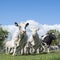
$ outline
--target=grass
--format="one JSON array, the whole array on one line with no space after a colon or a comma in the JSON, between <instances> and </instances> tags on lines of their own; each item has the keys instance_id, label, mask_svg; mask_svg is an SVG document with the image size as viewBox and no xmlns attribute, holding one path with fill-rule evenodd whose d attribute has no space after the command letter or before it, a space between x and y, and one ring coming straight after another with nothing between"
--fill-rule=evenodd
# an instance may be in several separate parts
<instances>
[{"instance_id":1,"label":"grass","mask_svg":"<svg viewBox=\"0 0 60 60\"><path fill-rule=\"evenodd\" d=\"M0 54L0 60L60 60L60 51L56 52L52 52L48 54L44 54L40 53L42 54L30 55L26 55L14 56L4 54Z\"/></svg>"}]
</instances>

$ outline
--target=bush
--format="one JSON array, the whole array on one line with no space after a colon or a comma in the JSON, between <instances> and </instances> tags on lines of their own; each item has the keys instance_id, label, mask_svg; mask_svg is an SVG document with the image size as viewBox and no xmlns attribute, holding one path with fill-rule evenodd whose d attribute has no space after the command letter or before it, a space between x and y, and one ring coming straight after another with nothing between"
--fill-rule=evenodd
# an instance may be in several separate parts
<instances>
[{"instance_id":1,"label":"bush","mask_svg":"<svg viewBox=\"0 0 60 60\"><path fill-rule=\"evenodd\" d=\"M6 39L8 35L8 31L3 29L4 28L0 27L0 46L4 46L2 45L4 40L5 40L5 37Z\"/></svg>"}]
</instances>

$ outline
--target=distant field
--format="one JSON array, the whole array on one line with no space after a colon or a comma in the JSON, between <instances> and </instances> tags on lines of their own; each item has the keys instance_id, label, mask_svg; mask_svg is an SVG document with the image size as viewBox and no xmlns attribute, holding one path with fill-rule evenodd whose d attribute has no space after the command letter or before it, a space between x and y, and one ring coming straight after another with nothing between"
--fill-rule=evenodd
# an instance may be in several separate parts
<instances>
[{"instance_id":1,"label":"distant field","mask_svg":"<svg viewBox=\"0 0 60 60\"><path fill-rule=\"evenodd\" d=\"M22 55L18 56L13 56L4 54L0 54L0 60L60 60L60 51L56 51L58 52L52 52L48 54L43 54L43 53L36 55L26 55L20 56Z\"/></svg>"}]
</instances>

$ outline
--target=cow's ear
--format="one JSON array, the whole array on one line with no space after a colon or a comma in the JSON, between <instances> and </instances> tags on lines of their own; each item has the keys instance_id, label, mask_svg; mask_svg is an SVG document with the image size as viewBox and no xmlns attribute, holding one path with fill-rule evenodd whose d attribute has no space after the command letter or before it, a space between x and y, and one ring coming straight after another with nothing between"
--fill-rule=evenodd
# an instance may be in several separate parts
<instances>
[{"instance_id":1,"label":"cow's ear","mask_svg":"<svg viewBox=\"0 0 60 60\"><path fill-rule=\"evenodd\" d=\"M26 28L29 24L30 23L26 23L26 27L25 25Z\"/></svg>"},{"instance_id":2,"label":"cow's ear","mask_svg":"<svg viewBox=\"0 0 60 60\"><path fill-rule=\"evenodd\" d=\"M17 26L18 26L18 23L17 22L13 23Z\"/></svg>"}]
</instances>

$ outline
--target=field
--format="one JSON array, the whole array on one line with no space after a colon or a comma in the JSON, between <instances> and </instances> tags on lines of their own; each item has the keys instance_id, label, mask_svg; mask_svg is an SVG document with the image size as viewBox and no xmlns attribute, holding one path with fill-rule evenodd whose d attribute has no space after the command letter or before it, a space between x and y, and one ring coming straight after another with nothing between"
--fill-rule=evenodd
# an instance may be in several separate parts
<instances>
[{"instance_id":1,"label":"field","mask_svg":"<svg viewBox=\"0 0 60 60\"><path fill-rule=\"evenodd\" d=\"M25 55L13 56L4 54L0 54L0 60L60 60L60 51L54 52L56 51L52 52L48 54L44 53L43 55L43 53L34 55Z\"/></svg>"}]
</instances>

